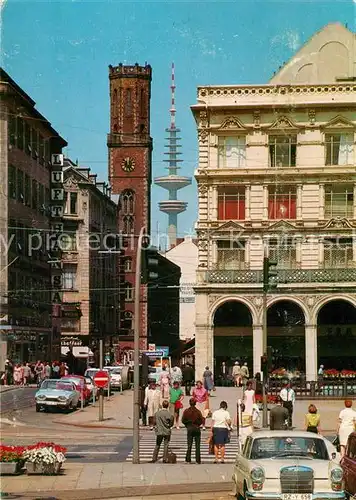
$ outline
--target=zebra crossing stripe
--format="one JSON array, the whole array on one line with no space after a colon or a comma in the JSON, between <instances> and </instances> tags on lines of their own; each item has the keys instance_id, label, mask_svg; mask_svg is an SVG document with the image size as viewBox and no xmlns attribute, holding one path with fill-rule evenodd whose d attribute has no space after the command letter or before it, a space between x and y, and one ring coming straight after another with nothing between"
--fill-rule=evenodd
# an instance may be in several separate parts
<instances>
[{"instance_id":1,"label":"zebra crossing stripe","mask_svg":"<svg viewBox=\"0 0 356 500\"><path fill-rule=\"evenodd\" d=\"M178 463L185 462L185 456L187 448L187 438L185 429L177 431L173 431L170 442L169 447L172 452L176 454ZM146 463L152 460L153 451L156 443L156 436L153 430L142 435L140 441L140 463ZM225 446L225 463L234 464L239 447L236 434L231 436L231 441ZM209 454L209 449L208 440L211 433L203 431L201 435L201 460L205 463L213 463L215 459L214 455ZM195 446L193 441L192 456L192 461L195 461ZM162 442L159 455L159 461L162 457L163 453L163 444ZM127 455L126 461L132 461L132 450L128 456Z\"/></svg>"}]
</instances>

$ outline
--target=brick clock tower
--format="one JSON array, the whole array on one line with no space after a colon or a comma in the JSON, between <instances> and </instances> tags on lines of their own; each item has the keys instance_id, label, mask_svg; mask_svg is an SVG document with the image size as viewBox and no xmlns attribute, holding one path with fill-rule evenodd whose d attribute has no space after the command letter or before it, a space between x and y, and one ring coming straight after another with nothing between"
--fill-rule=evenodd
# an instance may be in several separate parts
<instances>
[{"instance_id":1,"label":"brick clock tower","mask_svg":"<svg viewBox=\"0 0 356 500\"><path fill-rule=\"evenodd\" d=\"M119 232L124 235L125 249L124 261L120 265L124 270L124 278L123 288L125 293L121 295L119 343L121 351L133 349L133 330L135 321L140 321L140 349L147 349L147 292L146 287L142 285L141 296L140 318L134 318L134 293L136 254L138 238L141 228L145 227L150 235L150 206L152 139L150 135L150 103L152 70L150 65L141 66L137 64L130 66L119 64L117 67L109 66L110 98L110 131L107 142L109 154L109 180L112 187L112 193L120 195L120 205L118 225Z\"/></svg>"}]
</instances>

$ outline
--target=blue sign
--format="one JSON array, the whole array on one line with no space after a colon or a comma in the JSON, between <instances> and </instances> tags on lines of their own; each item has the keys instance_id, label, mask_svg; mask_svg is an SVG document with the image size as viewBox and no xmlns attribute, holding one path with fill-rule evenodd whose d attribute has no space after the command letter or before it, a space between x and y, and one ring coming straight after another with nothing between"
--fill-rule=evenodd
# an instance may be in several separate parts
<instances>
[{"instance_id":1,"label":"blue sign","mask_svg":"<svg viewBox=\"0 0 356 500\"><path fill-rule=\"evenodd\" d=\"M157 350L153 351L142 351L142 354L144 354L148 356L149 357L163 357L164 355L163 351L161 350Z\"/></svg>"},{"instance_id":2,"label":"blue sign","mask_svg":"<svg viewBox=\"0 0 356 500\"><path fill-rule=\"evenodd\" d=\"M162 357L169 357L169 347L165 346L156 346L157 350L162 351L163 353Z\"/></svg>"}]
</instances>

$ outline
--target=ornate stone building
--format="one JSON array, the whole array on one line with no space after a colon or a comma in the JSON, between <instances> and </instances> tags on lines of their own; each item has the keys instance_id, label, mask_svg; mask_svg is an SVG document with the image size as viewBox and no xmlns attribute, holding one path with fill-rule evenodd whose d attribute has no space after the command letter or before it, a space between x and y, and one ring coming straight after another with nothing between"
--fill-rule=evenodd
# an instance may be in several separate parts
<instances>
[{"instance_id":1,"label":"ornate stone building","mask_svg":"<svg viewBox=\"0 0 356 500\"><path fill-rule=\"evenodd\" d=\"M356 368L356 189L355 154L356 126L355 35L339 24L331 24L316 34L267 84L212 86L198 87L197 103L191 107L197 124L199 148L199 164L195 174L198 183L199 209L197 228L199 259L196 288L196 373L200 378L205 366L213 367L217 375L222 361L247 360L254 373L261 371L260 362L263 351L262 307L262 270L264 247L268 248L270 258L277 261L278 288L267 296L267 345L272 348L274 366L305 372L307 380L315 380L319 363L331 368Z\"/></svg>"}]
</instances>

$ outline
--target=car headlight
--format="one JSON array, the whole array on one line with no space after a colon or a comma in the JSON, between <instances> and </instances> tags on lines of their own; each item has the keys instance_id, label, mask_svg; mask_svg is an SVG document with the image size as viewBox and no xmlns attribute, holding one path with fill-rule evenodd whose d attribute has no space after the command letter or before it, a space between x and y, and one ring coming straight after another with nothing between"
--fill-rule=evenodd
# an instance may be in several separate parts
<instances>
[{"instance_id":1,"label":"car headlight","mask_svg":"<svg viewBox=\"0 0 356 500\"><path fill-rule=\"evenodd\" d=\"M253 469L252 469L250 473L252 481L257 482L264 482L265 478L265 476L264 469L261 467L257 467Z\"/></svg>"},{"instance_id":2,"label":"car headlight","mask_svg":"<svg viewBox=\"0 0 356 500\"><path fill-rule=\"evenodd\" d=\"M343 478L343 471L342 469L338 467L339 468L334 468L331 470L330 477L332 483L341 483Z\"/></svg>"},{"instance_id":3,"label":"car headlight","mask_svg":"<svg viewBox=\"0 0 356 500\"><path fill-rule=\"evenodd\" d=\"M45 400L46 398L46 396L44 395L40 395L36 396L36 399L39 400Z\"/></svg>"},{"instance_id":4,"label":"car headlight","mask_svg":"<svg viewBox=\"0 0 356 500\"><path fill-rule=\"evenodd\" d=\"M69 399L65 396L59 396L58 399L60 401L65 402Z\"/></svg>"}]
</instances>

